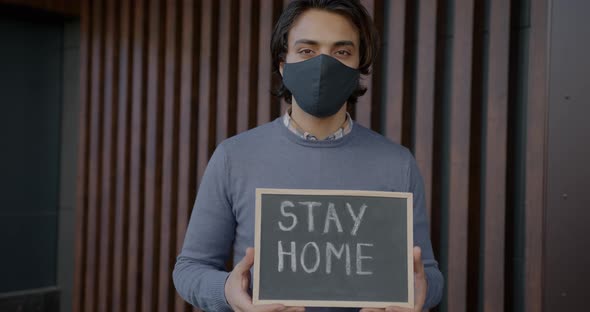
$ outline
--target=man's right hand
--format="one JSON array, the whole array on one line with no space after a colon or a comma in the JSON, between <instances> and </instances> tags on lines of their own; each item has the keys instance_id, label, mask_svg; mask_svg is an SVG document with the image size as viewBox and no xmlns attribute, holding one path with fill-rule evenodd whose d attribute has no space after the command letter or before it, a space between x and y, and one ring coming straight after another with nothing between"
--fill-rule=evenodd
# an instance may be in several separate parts
<instances>
[{"instance_id":1,"label":"man's right hand","mask_svg":"<svg viewBox=\"0 0 590 312\"><path fill-rule=\"evenodd\" d=\"M227 279L225 285L225 295L227 301L234 311L239 312L304 312L306 308L300 307L286 307L281 304L257 305L253 305L252 299L248 293L248 290L250 282L250 269L254 262L254 248L247 248L245 256L234 268Z\"/></svg>"}]
</instances>

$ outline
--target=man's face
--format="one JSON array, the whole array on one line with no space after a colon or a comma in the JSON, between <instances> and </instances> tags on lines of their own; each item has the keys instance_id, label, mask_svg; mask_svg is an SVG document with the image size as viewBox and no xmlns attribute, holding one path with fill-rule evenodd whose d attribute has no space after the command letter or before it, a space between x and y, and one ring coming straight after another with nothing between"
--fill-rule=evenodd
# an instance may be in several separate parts
<instances>
[{"instance_id":1,"label":"man's face","mask_svg":"<svg viewBox=\"0 0 590 312\"><path fill-rule=\"evenodd\" d=\"M297 18L293 24L288 34L288 52L286 56L286 62L291 63L303 61L319 55L324 54L334 57L344 64L352 68L358 68L359 64L359 35L354 25L346 18L338 14L316 9L311 9L306 11ZM280 64L281 74L282 74L284 62Z\"/></svg>"}]
</instances>

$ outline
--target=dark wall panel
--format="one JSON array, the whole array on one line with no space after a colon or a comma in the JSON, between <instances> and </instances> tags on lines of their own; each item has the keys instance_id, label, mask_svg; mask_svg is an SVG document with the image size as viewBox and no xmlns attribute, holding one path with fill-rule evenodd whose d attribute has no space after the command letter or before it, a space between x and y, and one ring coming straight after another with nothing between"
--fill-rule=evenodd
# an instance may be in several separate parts
<instances>
[{"instance_id":1,"label":"dark wall panel","mask_svg":"<svg viewBox=\"0 0 590 312\"><path fill-rule=\"evenodd\" d=\"M545 212L545 260L543 264L545 288L543 294L543 305L547 311L575 310L586 305L586 293L580 285L590 278L590 270L583 269L590 261L590 250L583 247L588 241L588 220L590 220L590 195L588 191L590 168L587 163L590 158L590 124L587 119L590 114L590 81L587 76L590 71L590 61L587 56L590 52L590 42L579 38L590 38L590 25L584 13L590 10L590 2L580 0L575 4L563 2L555 2L551 8L551 31L549 73L550 79L548 104L547 159L547 204Z\"/></svg>"},{"instance_id":2,"label":"dark wall panel","mask_svg":"<svg viewBox=\"0 0 590 312\"><path fill-rule=\"evenodd\" d=\"M57 252L60 182L60 161L64 41L63 20L43 15L29 15L29 11L16 8L7 10L0 9L0 96L0 136L2 144L0 155L0 243L5 249L0 261L0 293L13 292L36 288L52 287L57 284L58 257Z\"/></svg>"},{"instance_id":3,"label":"dark wall panel","mask_svg":"<svg viewBox=\"0 0 590 312\"><path fill-rule=\"evenodd\" d=\"M24 6L36 9L40 9L48 12L57 13L61 15L65 15L73 17L77 17L80 16L81 6L81 1L71 0L0 0L0 4L16 5L20 6Z\"/></svg>"}]
</instances>

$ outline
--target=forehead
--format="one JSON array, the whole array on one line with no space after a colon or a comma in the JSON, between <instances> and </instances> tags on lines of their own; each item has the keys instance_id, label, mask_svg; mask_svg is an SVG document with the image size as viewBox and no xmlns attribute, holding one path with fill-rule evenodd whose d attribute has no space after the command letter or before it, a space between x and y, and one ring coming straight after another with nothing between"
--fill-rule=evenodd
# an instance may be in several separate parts
<instances>
[{"instance_id":1,"label":"forehead","mask_svg":"<svg viewBox=\"0 0 590 312\"><path fill-rule=\"evenodd\" d=\"M288 37L289 45L292 45L296 40L305 39L316 41L322 44L329 44L334 42L346 40L354 42L358 47L358 31L352 22L345 17L339 14L322 10L314 9L310 9L301 14L294 22L289 32Z\"/></svg>"}]
</instances>

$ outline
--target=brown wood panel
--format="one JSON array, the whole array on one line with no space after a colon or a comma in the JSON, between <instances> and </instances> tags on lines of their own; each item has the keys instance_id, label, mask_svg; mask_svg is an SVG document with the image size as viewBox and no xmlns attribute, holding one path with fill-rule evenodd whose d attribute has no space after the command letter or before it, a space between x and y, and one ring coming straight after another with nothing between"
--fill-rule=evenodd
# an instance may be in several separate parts
<instances>
[{"instance_id":1,"label":"brown wood panel","mask_svg":"<svg viewBox=\"0 0 590 312\"><path fill-rule=\"evenodd\" d=\"M383 112L382 97L384 82L383 84L384 60L382 50L383 48L382 35L385 31L385 0L374 0L372 17L378 36L379 46L377 54L373 64L371 75L371 84L370 88L372 93L370 102L371 108L370 121L371 129L377 132L382 132L382 116Z\"/></svg>"},{"instance_id":2,"label":"brown wood panel","mask_svg":"<svg viewBox=\"0 0 590 312\"><path fill-rule=\"evenodd\" d=\"M85 248L87 237L86 229L88 226L87 220L88 194L88 173L87 173L89 150L89 133L88 129L90 124L90 85L91 79L85 79L90 76L91 70L90 65L92 57L92 32L90 14L90 0L82 1L81 9L82 15L80 22L80 104L79 130L77 175L76 204L76 219L75 260L72 307L74 311L81 311L83 306L84 297L86 258Z\"/></svg>"},{"instance_id":3,"label":"brown wood panel","mask_svg":"<svg viewBox=\"0 0 590 312\"><path fill-rule=\"evenodd\" d=\"M549 2L545 0L531 2L530 17L530 33L528 75L528 101L526 111L526 142L525 197L525 226L526 232L524 257L525 255L525 277L526 282L524 291L525 301L525 312L543 311L543 256L544 220L546 184L546 166L548 95L548 73L547 66L549 59L549 53L547 45L550 26L549 17Z\"/></svg>"},{"instance_id":4,"label":"brown wood panel","mask_svg":"<svg viewBox=\"0 0 590 312\"><path fill-rule=\"evenodd\" d=\"M483 231L483 291L483 311L500 311L504 309L504 276L505 240L506 186L508 110L508 79L509 57L510 19L510 0L503 0L490 2L489 65L486 106L486 145L485 182L483 216L485 223Z\"/></svg>"},{"instance_id":5,"label":"brown wood panel","mask_svg":"<svg viewBox=\"0 0 590 312\"><path fill-rule=\"evenodd\" d=\"M256 67L258 60L258 32L257 32L259 20L259 2L256 0L244 0L239 2L239 35L238 52L239 50L237 73L238 78L237 87L237 133L248 130L256 125L257 81L258 72Z\"/></svg>"},{"instance_id":6,"label":"brown wood panel","mask_svg":"<svg viewBox=\"0 0 590 312\"><path fill-rule=\"evenodd\" d=\"M113 264L113 274L111 294L112 298L111 312L120 312L125 310L125 302L127 287L126 271L128 238L127 230L129 222L128 214L129 200L129 162L130 150L129 146L130 140L131 106L131 83L132 47L131 18L131 0L122 0L120 4L118 17L119 21L119 50L118 109L117 144L116 169L116 197L114 206L115 212Z\"/></svg>"},{"instance_id":7,"label":"brown wood panel","mask_svg":"<svg viewBox=\"0 0 590 312\"><path fill-rule=\"evenodd\" d=\"M181 57L180 52L181 44L180 40L182 35L180 1L172 0L166 1L165 38L165 70L163 81L165 87L164 91L163 128L162 188L160 250L158 293L158 306L157 311L174 311L174 287L172 281L172 270L176 253L176 216L178 201L178 141L180 81L180 63Z\"/></svg>"},{"instance_id":8,"label":"brown wood panel","mask_svg":"<svg viewBox=\"0 0 590 312\"><path fill-rule=\"evenodd\" d=\"M258 60L258 86L257 91L258 95L257 118L257 124L260 125L270 121L272 114L272 105L276 101L272 99L271 91L273 86L272 81L272 67L270 49L270 44L275 15L277 10L276 7L282 4L277 0L260 0L260 14Z\"/></svg>"},{"instance_id":9,"label":"brown wood panel","mask_svg":"<svg viewBox=\"0 0 590 312\"><path fill-rule=\"evenodd\" d=\"M100 217L99 210L101 206L101 148L102 126L103 93L104 69L103 65L104 61L104 36L103 21L104 17L103 10L103 2L97 1L92 3L93 41L93 57L91 60L92 71L90 76L92 80L90 92L90 102L91 110L90 122L89 161L87 169L89 173L88 210L87 219L86 262L84 304L84 311L96 311L97 305L98 277L99 239L101 235L100 230Z\"/></svg>"},{"instance_id":10,"label":"brown wood panel","mask_svg":"<svg viewBox=\"0 0 590 312\"><path fill-rule=\"evenodd\" d=\"M236 125L237 77L234 72L238 65L236 54L238 46L238 11L239 3L231 0L220 0L219 30L217 39L218 43L217 59L218 63L217 104L217 114L216 145L226 138L236 133Z\"/></svg>"},{"instance_id":11,"label":"brown wood panel","mask_svg":"<svg viewBox=\"0 0 590 312\"><path fill-rule=\"evenodd\" d=\"M279 114L282 115L287 111L290 106L284 99L279 99L280 103L280 105ZM283 0L282 4L282 8L281 12L284 11L289 4L293 0ZM281 81L282 79L282 77L277 77L279 76L275 77L272 78L275 78L277 81L277 83Z\"/></svg>"},{"instance_id":12,"label":"brown wood panel","mask_svg":"<svg viewBox=\"0 0 590 312\"><path fill-rule=\"evenodd\" d=\"M437 31L436 28L437 0L419 1L418 8L417 54L416 69L415 106L414 135L414 154L424 180L425 189L426 207L428 216L431 217L432 178L433 164L434 98L436 35Z\"/></svg>"},{"instance_id":13,"label":"brown wood panel","mask_svg":"<svg viewBox=\"0 0 590 312\"><path fill-rule=\"evenodd\" d=\"M452 54L450 112L449 138L450 146L449 164L448 241L448 258L447 295L448 303L446 308L450 311L467 311L467 253L468 235L469 181L471 93L472 50L473 32L474 0L458 0L454 6L454 35L452 45Z\"/></svg>"},{"instance_id":14,"label":"brown wood panel","mask_svg":"<svg viewBox=\"0 0 590 312\"><path fill-rule=\"evenodd\" d=\"M176 237L175 253L178 254L181 250L189 217L196 191L196 150L198 101L198 75L200 71L199 62L200 32L200 5L192 0L182 0L182 11L181 65L180 71L181 77L179 83L180 100L178 158L178 186ZM188 311L188 306L182 298L175 292L175 311L180 312Z\"/></svg>"},{"instance_id":15,"label":"brown wood panel","mask_svg":"<svg viewBox=\"0 0 590 312\"><path fill-rule=\"evenodd\" d=\"M359 123L368 128L372 128L371 120L371 116L374 110L373 105L373 92L372 88L373 84L373 73L367 76L362 76L361 83L363 85L367 88L367 92L363 96L359 98L357 103L355 107L353 108L354 114L353 118ZM361 0L361 2L365 7L370 15L373 17L375 14L375 2L379 0Z\"/></svg>"},{"instance_id":16,"label":"brown wood panel","mask_svg":"<svg viewBox=\"0 0 590 312\"><path fill-rule=\"evenodd\" d=\"M117 1L110 0L105 3L106 7L105 18L105 36L104 45L105 49L104 72L104 96L102 128L102 176L100 216L101 231L100 240L98 294L98 311L103 312L112 311L111 292L113 252L114 202L115 198L114 187L116 182L115 167L117 123L118 117L118 74L117 70L119 57L118 50L119 30L116 12L119 10Z\"/></svg>"},{"instance_id":17,"label":"brown wood panel","mask_svg":"<svg viewBox=\"0 0 590 312\"><path fill-rule=\"evenodd\" d=\"M406 7L407 0L399 0L397 1L390 1L387 12L388 18L385 26L387 37L382 37L387 48L384 52L388 53L385 57L384 68L387 79L383 84L384 97L385 101L384 105L385 123L383 129L383 135L398 143L401 143L402 131L403 88L404 82L403 72L405 41Z\"/></svg>"},{"instance_id":18,"label":"brown wood panel","mask_svg":"<svg viewBox=\"0 0 590 312\"><path fill-rule=\"evenodd\" d=\"M133 64L132 79L131 137L131 161L129 183L129 237L128 246L126 311L139 311L141 294L142 275L140 270L142 262L142 247L144 192L144 166L145 160L144 155L145 145L145 111L147 72L146 74L147 26L147 9L145 0L135 0L133 10L133 51L132 60Z\"/></svg>"},{"instance_id":19,"label":"brown wood panel","mask_svg":"<svg viewBox=\"0 0 590 312\"><path fill-rule=\"evenodd\" d=\"M219 11L218 1L204 0L201 3L201 32L200 53L199 92L198 134L197 161L197 178L199 183L204 172L208 161L215 147L216 131L215 117L216 115L216 92L217 70L217 60L215 51L217 50L217 22Z\"/></svg>"},{"instance_id":20,"label":"brown wood panel","mask_svg":"<svg viewBox=\"0 0 590 312\"><path fill-rule=\"evenodd\" d=\"M160 227L162 191L161 187L162 179L162 132L163 92L164 86L162 77L164 66L163 54L165 41L164 25L165 9L164 2L159 0L149 0L148 56L147 75L147 100L145 168L145 193L143 243L143 258L141 272L142 276L141 293L141 311L156 311L158 298L157 289L159 283L157 271L159 265L160 243Z\"/></svg>"}]
</instances>

